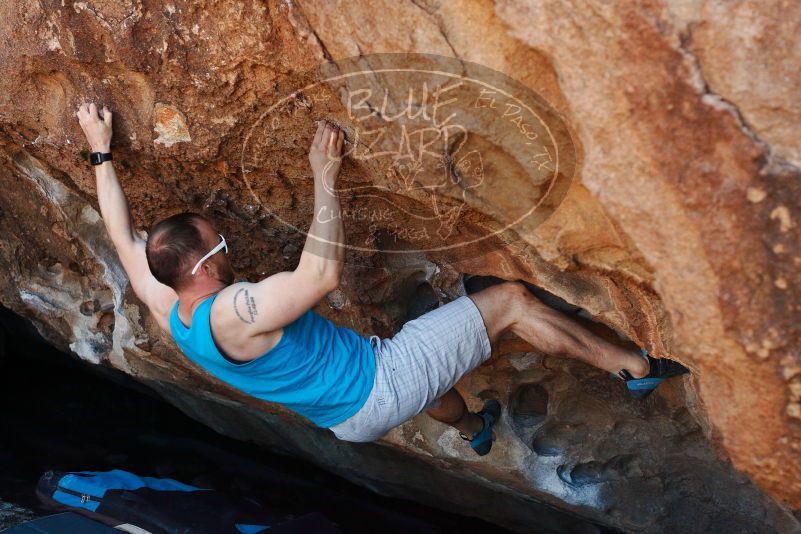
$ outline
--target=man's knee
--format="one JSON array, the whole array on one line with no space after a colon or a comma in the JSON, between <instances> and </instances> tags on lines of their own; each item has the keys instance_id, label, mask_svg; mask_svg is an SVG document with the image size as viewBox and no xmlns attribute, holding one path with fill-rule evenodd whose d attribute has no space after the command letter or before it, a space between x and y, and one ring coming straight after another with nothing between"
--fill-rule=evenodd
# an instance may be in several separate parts
<instances>
[{"instance_id":1,"label":"man's knee","mask_svg":"<svg viewBox=\"0 0 801 534\"><path fill-rule=\"evenodd\" d=\"M511 298L515 299L520 298L524 298L528 295L533 296L527 288L522 282L516 281L508 281L500 285L504 292Z\"/></svg>"},{"instance_id":2,"label":"man's knee","mask_svg":"<svg viewBox=\"0 0 801 534\"><path fill-rule=\"evenodd\" d=\"M532 313L532 305L534 305L534 313L538 307L544 306L523 283L516 281L510 281L498 286L503 293L502 298L507 308L512 314L516 316L523 312L528 314Z\"/></svg>"},{"instance_id":3,"label":"man's knee","mask_svg":"<svg viewBox=\"0 0 801 534\"><path fill-rule=\"evenodd\" d=\"M473 295L480 295L492 298L496 301L505 303L507 305L512 302L516 302L525 299L527 294L533 296L522 282L514 281L506 281L485 289Z\"/></svg>"},{"instance_id":4,"label":"man's knee","mask_svg":"<svg viewBox=\"0 0 801 534\"><path fill-rule=\"evenodd\" d=\"M510 327L525 309L527 297L537 300L521 282L504 282L473 294L469 296L481 312L491 340L498 334Z\"/></svg>"}]
</instances>

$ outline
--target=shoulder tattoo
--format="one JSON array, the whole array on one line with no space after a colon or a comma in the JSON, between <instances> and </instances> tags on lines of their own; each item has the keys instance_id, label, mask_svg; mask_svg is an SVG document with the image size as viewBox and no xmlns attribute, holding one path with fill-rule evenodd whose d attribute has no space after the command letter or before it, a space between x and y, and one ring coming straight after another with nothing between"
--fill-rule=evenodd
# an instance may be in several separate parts
<instances>
[{"instance_id":1,"label":"shoulder tattoo","mask_svg":"<svg viewBox=\"0 0 801 534\"><path fill-rule=\"evenodd\" d=\"M239 319L247 324L251 324L255 323L255 318L258 314L255 298L249 294L248 288L239 288L235 294L233 301L233 307L236 314Z\"/></svg>"}]
</instances>

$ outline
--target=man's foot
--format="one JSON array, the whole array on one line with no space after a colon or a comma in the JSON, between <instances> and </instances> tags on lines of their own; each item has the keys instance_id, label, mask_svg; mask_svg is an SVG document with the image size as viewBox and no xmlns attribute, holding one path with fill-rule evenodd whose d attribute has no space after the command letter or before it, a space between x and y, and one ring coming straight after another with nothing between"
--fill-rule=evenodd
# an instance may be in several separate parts
<instances>
[{"instance_id":1,"label":"man's foot","mask_svg":"<svg viewBox=\"0 0 801 534\"><path fill-rule=\"evenodd\" d=\"M619 374L626 382L629 391L635 398L642 399L651 394L665 379L689 373L689 369L676 361L664 358L657 359L652 357L645 349L641 349L642 356L645 358L649 365L649 372L643 378L635 378L626 370L621 370Z\"/></svg>"},{"instance_id":2,"label":"man's foot","mask_svg":"<svg viewBox=\"0 0 801 534\"><path fill-rule=\"evenodd\" d=\"M493 438L492 426L499 420L501 412L501 404L496 400L487 400L482 410L475 414L483 419L484 425L481 431L473 433L473 437L469 437L460 432L460 436L464 439L470 442L470 446L478 455L483 456L490 452L492 446Z\"/></svg>"}]
</instances>

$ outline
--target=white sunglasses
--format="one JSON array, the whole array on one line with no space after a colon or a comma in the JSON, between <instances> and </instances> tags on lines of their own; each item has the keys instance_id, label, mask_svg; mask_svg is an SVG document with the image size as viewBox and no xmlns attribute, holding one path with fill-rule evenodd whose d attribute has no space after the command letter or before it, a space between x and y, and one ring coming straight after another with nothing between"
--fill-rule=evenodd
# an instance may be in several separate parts
<instances>
[{"instance_id":1,"label":"white sunglasses","mask_svg":"<svg viewBox=\"0 0 801 534\"><path fill-rule=\"evenodd\" d=\"M217 234L221 237L221 242L210 251L206 255L200 259L194 267L191 272L192 275L195 275L197 271L205 261L224 248L227 255L228 249L225 239L221 234Z\"/></svg>"}]
</instances>

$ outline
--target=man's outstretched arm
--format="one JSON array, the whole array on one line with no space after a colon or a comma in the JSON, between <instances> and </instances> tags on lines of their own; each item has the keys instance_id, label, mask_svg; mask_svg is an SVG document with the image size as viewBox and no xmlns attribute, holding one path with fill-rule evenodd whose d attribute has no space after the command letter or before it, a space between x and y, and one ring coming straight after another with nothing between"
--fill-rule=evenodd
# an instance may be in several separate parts
<instances>
[{"instance_id":1,"label":"man's outstretched arm","mask_svg":"<svg viewBox=\"0 0 801 534\"><path fill-rule=\"evenodd\" d=\"M297 270L298 270L334 286L338 285L344 264L345 248L345 236L339 199L335 188L341 162L341 154L345 133L324 121L320 121L310 148L309 158L314 178L314 214Z\"/></svg>"},{"instance_id":2,"label":"man's outstretched arm","mask_svg":"<svg viewBox=\"0 0 801 534\"><path fill-rule=\"evenodd\" d=\"M157 281L152 275L148 266L145 251L145 241L136 233L125 195L118 180L111 161L107 161L95 166L98 201L103 221L133 288L138 297L148 306L162 327L169 324L165 321L177 296L173 290ZM112 134L112 113L107 107L103 107L103 117L99 115L95 103L81 105L76 114L93 152L109 153Z\"/></svg>"}]
</instances>

